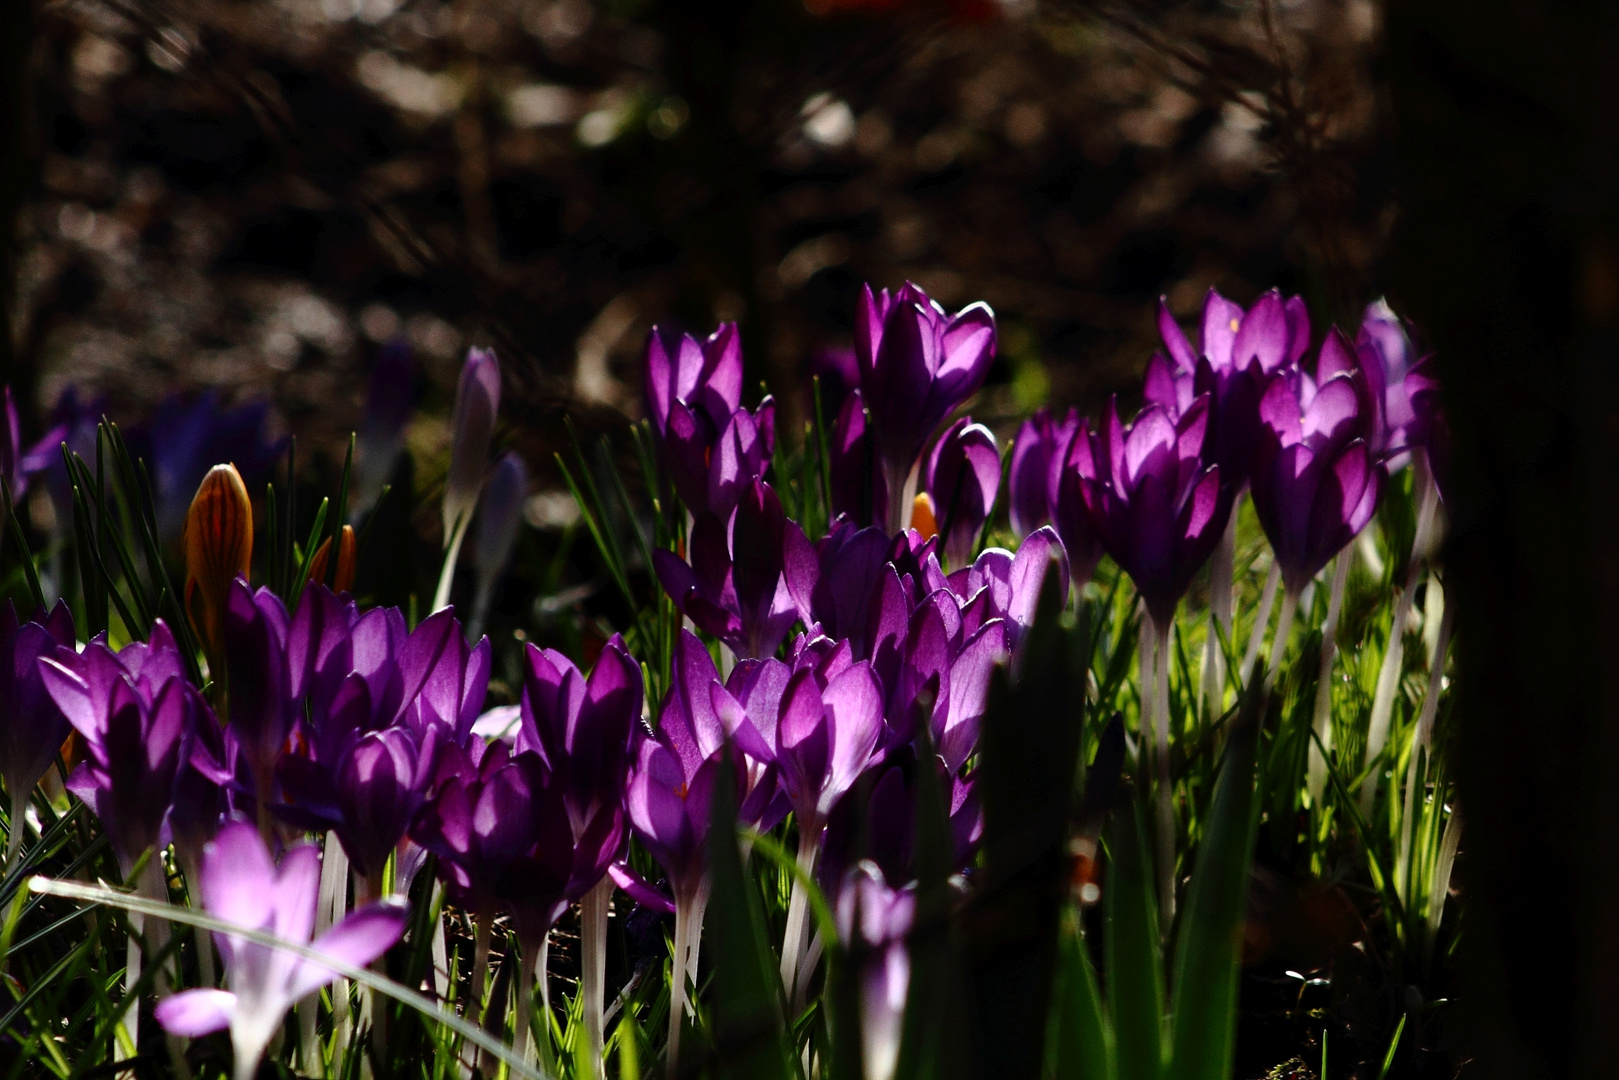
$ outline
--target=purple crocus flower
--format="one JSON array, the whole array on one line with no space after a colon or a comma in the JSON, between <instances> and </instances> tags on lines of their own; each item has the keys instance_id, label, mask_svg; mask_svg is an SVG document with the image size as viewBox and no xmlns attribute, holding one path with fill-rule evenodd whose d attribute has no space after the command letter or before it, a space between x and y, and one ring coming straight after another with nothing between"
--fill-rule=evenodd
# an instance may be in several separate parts
<instances>
[{"instance_id":1,"label":"purple crocus flower","mask_svg":"<svg viewBox=\"0 0 1619 1080\"><path fill-rule=\"evenodd\" d=\"M203 853L199 889L203 910L223 921L300 945L308 945L335 960L360 968L370 964L401 938L409 913L404 903L383 901L359 908L311 943L320 875L320 855L316 846L305 844L290 849L277 868L257 830L243 821L227 824ZM190 989L163 1000L156 1008L156 1020L173 1035L197 1037L228 1028L232 1037L236 1080L252 1080L263 1053L279 1030L287 1010L297 1001L332 981L338 974L319 962L227 933L215 933L215 941L225 961L229 989Z\"/></svg>"},{"instance_id":2,"label":"purple crocus flower","mask_svg":"<svg viewBox=\"0 0 1619 1080\"><path fill-rule=\"evenodd\" d=\"M865 404L870 413L873 438L885 473L890 500L889 531L898 531L897 513L908 512L915 488L912 474L927 441L942 421L982 385L994 357L995 323L991 309L980 301L951 316L914 284L908 283L893 295L865 287L858 302L854 343Z\"/></svg>"},{"instance_id":3,"label":"purple crocus flower","mask_svg":"<svg viewBox=\"0 0 1619 1080\"><path fill-rule=\"evenodd\" d=\"M1052 522L1056 501L1056 484L1067 447L1081 424L1077 411L1071 408L1060 422L1053 418L1049 410L1042 408L1022 423L1014 440L1009 469L1009 517L1014 534L1020 539L1045 524Z\"/></svg>"},{"instance_id":4,"label":"purple crocus flower","mask_svg":"<svg viewBox=\"0 0 1619 1080\"><path fill-rule=\"evenodd\" d=\"M11 798L11 832L6 865L12 864L25 833L24 814L28 799L73 728L47 690L39 666L40 659L56 657L61 650L71 655L75 642L73 618L60 600L48 616L39 613L33 621L22 623L9 600L0 611L0 775Z\"/></svg>"},{"instance_id":5,"label":"purple crocus flower","mask_svg":"<svg viewBox=\"0 0 1619 1080\"><path fill-rule=\"evenodd\" d=\"M743 369L739 335L734 324L726 322L703 342L667 327L654 327L648 338L646 368L646 390L649 413L677 493L693 515L708 511L723 520L752 483L764 474L775 446L775 405L769 397L752 413L740 407Z\"/></svg>"},{"instance_id":6,"label":"purple crocus flower","mask_svg":"<svg viewBox=\"0 0 1619 1080\"><path fill-rule=\"evenodd\" d=\"M449 610L441 610L418 625L400 649L398 665L404 688L404 718L419 731L432 723L444 727L444 741L465 744L483 707L490 675L491 645L486 637L469 646L460 624Z\"/></svg>"},{"instance_id":7,"label":"purple crocus flower","mask_svg":"<svg viewBox=\"0 0 1619 1080\"><path fill-rule=\"evenodd\" d=\"M1295 596L1367 523L1375 511L1387 476L1383 465L1374 458L1365 438L1364 393L1356 371L1342 369L1319 384L1303 376L1282 373L1272 378L1261 401L1262 428L1252 476L1252 493L1256 513L1274 550L1286 589Z\"/></svg>"},{"instance_id":8,"label":"purple crocus flower","mask_svg":"<svg viewBox=\"0 0 1619 1080\"><path fill-rule=\"evenodd\" d=\"M1279 371L1295 368L1308 347L1310 336L1309 316L1301 296L1283 297L1277 289L1266 292L1247 311L1210 289L1202 312L1201 352L1194 351L1161 298L1158 311L1159 331L1170 357L1156 354L1149 363L1143 394L1148 402L1159 405L1177 424L1199 395L1210 395L1206 458L1219 466L1226 492L1232 499L1246 481L1259 427L1258 402L1265 379Z\"/></svg>"},{"instance_id":9,"label":"purple crocus flower","mask_svg":"<svg viewBox=\"0 0 1619 1080\"><path fill-rule=\"evenodd\" d=\"M863 1073L870 1080L889 1080L897 1063L911 968L906 945L915 913L915 892L910 886L896 889L888 885L880 868L873 862L863 861L849 871L837 893L835 911L839 934L858 972Z\"/></svg>"},{"instance_id":10,"label":"purple crocus flower","mask_svg":"<svg viewBox=\"0 0 1619 1080\"><path fill-rule=\"evenodd\" d=\"M1367 306L1355 343L1354 360L1363 380L1368 415L1367 444L1373 457L1385 462L1390 473L1403 467L1414 444L1413 428L1422 428L1412 396L1428 388L1430 378L1420 374L1414 383L1410 377L1427 356L1419 357L1406 325L1382 299ZM1315 377L1322 382L1342 365L1341 340L1323 344L1321 363ZM1329 361L1329 344L1333 354Z\"/></svg>"},{"instance_id":11,"label":"purple crocus flower","mask_svg":"<svg viewBox=\"0 0 1619 1080\"><path fill-rule=\"evenodd\" d=\"M316 761L301 755L286 755L278 772L284 791L296 801L282 815L310 829L333 829L357 875L368 884L369 895L380 895L386 860L402 840L423 803L436 766L439 728L430 727L421 735L402 725L364 732L353 730L335 759Z\"/></svg>"},{"instance_id":12,"label":"purple crocus flower","mask_svg":"<svg viewBox=\"0 0 1619 1080\"><path fill-rule=\"evenodd\" d=\"M468 352L459 380L454 409L451 456L442 505L444 544L450 547L458 533L463 532L478 502L500 402L501 380L498 358L492 350L473 348Z\"/></svg>"},{"instance_id":13,"label":"purple crocus flower","mask_svg":"<svg viewBox=\"0 0 1619 1080\"><path fill-rule=\"evenodd\" d=\"M560 782L574 833L578 837L599 814L620 808L635 745L643 701L643 682L639 666L627 651L619 634L607 641L588 679L562 653L526 646L521 721L516 740L516 751L534 750Z\"/></svg>"},{"instance_id":14,"label":"purple crocus flower","mask_svg":"<svg viewBox=\"0 0 1619 1080\"><path fill-rule=\"evenodd\" d=\"M836 417L828 446L831 509L834 515L846 517L859 526L887 525L890 490L874 439L868 430L868 421L863 394L855 389L844 401ZM892 496L898 498L897 489Z\"/></svg>"},{"instance_id":15,"label":"purple crocus flower","mask_svg":"<svg viewBox=\"0 0 1619 1080\"><path fill-rule=\"evenodd\" d=\"M257 800L267 804L271 797L275 770L297 713L290 683L286 649L290 626L286 610L279 598L266 587L255 592L243 578L237 578L230 587L223 628L223 646L229 722Z\"/></svg>"},{"instance_id":16,"label":"purple crocus flower","mask_svg":"<svg viewBox=\"0 0 1619 1080\"><path fill-rule=\"evenodd\" d=\"M816 544L817 571L809 595L798 594L795 598L806 622L815 626L810 636L824 635L834 640L849 640L857 657L867 657L866 643L870 602L881 580L882 571L889 558L890 539L877 527L858 528L848 518L836 520L829 533ZM801 587L806 578L800 577L789 581L790 586Z\"/></svg>"},{"instance_id":17,"label":"purple crocus flower","mask_svg":"<svg viewBox=\"0 0 1619 1080\"><path fill-rule=\"evenodd\" d=\"M1440 387L1434 358L1430 355L1411 367L1405 381L1414 417L1408 429L1409 443L1426 455L1431 474L1442 498L1449 485L1452 450L1452 437L1448 419L1440 402Z\"/></svg>"},{"instance_id":18,"label":"purple crocus flower","mask_svg":"<svg viewBox=\"0 0 1619 1080\"><path fill-rule=\"evenodd\" d=\"M1001 459L995 438L987 428L964 417L951 426L937 441L927 461L925 487L930 498L947 562L958 567L965 564L994 506L1001 479Z\"/></svg>"},{"instance_id":19,"label":"purple crocus flower","mask_svg":"<svg viewBox=\"0 0 1619 1080\"><path fill-rule=\"evenodd\" d=\"M688 416L694 425L707 428L708 446L720 433L741 404L743 365L739 332L734 323L722 323L704 342L666 326L655 326L648 336L646 362L646 392L649 415L659 440L667 438L673 417Z\"/></svg>"},{"instance_id":20,"label":"purple crocus flower","mask_svg":"<svg viewBox=\"0 0 1619 1080\"><path fill-rule=\"evenodd\" d=\"M661 584L680 610L702 629L726 642L740 657L772 656L801 612L795 598L810 595L818 568L815 553L796 524L787 520L774 489L762 481L756 481L738 504L728 528L708 512L696 518L690 540L690 565L668 551L654 552L654 568Z\"/></svg>"},{"instance_id":21,"label":"purple crocus flower","mask_svg":"<svg viewBox=\"0 0 1619 1080\"><path fill-rule=\"evenodd\" d=\"M93 808L126 875L144 851L162 842L181 764L186 759L195 727L215 722L209 709L186 679L179 651L163 621L154 624L150 642L131 644L115 655L100 636L75 657L67 648L41 661L41 674L47 691L85 742L86 758L69 779L69 788Z\"/></svg>"},{"instance_id":22,"label":"purple crocus flower","mask_svg":"<svg viewBox=\"0 0 1619 1080\"><path fill-rule=\"evenodd\" d=\"M948 579L950 589L960 599L964 628L970 634L990 619L999 618L1008 621L1012 646L1032 624L1047 568L1055 563L1061 576L1061 595L1066 604L1070 578L1065 547L1051 526L1043 526L1027 536L1015 554L1001 548L987 548L971 566L951 574Z\"/></svg>"},{"instance_id":23,"label":"purple crocus flower","mask_svg":"<svg viewBox=\"0 0 1619 1080\"><path fill-rule=\"evenodd\" d=\"M1110 401L1101 432L1088 440L1076 437L1066 467L1077 472L1078 486L1088 516L1104 549L1132 578L1157 626L1165 626L1195 573L1208 558L1224 530L1232 501L1222 496L1219 465L1207 465L1202 456L1209 404L1208 396L1201 394L1176 422L1160 405L1148 404L1128 427L1120 422L1116 400Z\"/></svg>"}]
</instances>

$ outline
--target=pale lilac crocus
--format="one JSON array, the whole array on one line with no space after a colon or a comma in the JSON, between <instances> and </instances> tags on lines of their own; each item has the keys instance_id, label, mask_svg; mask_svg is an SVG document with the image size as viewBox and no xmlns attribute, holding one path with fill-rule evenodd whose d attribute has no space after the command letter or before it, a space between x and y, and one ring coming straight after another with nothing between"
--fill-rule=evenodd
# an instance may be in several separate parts
<instances>
[{"instance_id":1,"label":"pale lilac crocus","mask_svg":"<svg viewBox=\"0 0 1619 1080\"><path fill-rule=\"evenodd\" d=\"M321 858L315 845L298 845L285 853L278 868L255 828L239 820L225 825L204 851L199 889L203 910L222 921L299 945L307 945L335 960L359 968L370 964L401 938L409 913L404 903L383 901L361 907L312 942ZM215 933L215 941L225 961L228 989L193 989L171 996L158 1004L155 1018L171 1034L194 1038L229 1028L234 1051L236 1080L252 1080L264 1051L280 1029L285 1013L295 1002L334 980L338 973L316 961L229 933Z\"/></svg>"},{"instance_id":2,"label":"pale lilac crocus","mask_svg":"<svg viewBox=\"0 0 1619 1080\"><path fill-rule=\"evenodd\" d=\"M434 602L434 611L440 610L448 604L454 568L481 491L500 401L501 378L498 360L493 350L473 348L468 353L458 384L453 416L451 455L442 503L443 542L446 554Z\"/></svg>"},{"instance_id":3,"label":"pale lilac crocus","mask_svg":"<svg viewBox=\"0 0 1619 1080\"><path fill-rule=\"evenodd\" d=\"M914 887L890 887L881 869L872 861L863 861L851 868L836 894L835 913L839 935L857 971L861 1029L859 1033L864 1076L869 1080L890 1080L897 1063L910 977L910 964L906 941L914 921L916 897Z\"/></svg>"}]
</instances>

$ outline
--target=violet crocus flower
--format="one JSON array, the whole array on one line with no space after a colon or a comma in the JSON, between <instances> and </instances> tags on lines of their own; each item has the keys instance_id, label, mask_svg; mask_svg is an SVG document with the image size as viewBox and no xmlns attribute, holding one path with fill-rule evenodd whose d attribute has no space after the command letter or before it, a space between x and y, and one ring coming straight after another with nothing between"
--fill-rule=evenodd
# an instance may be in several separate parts
<instances>
[{"instance_id":1,"label":"violet crocus flower","mask_svg":"<svg viewBox=\"0 0 1619 1080\"><path fill-rule=\"evenodd\" d=\"M838 931L856 969L859 990L863 1075L870 1080L890 1080L897 1062L910 977L910 964L906 943L915 915L915 892L911 887L892 888L875 862L863 861L849 871L837 893L835 908Z\"/></svg>"},{"instance_id":2,"label":"violet crocus flower","mask_svg":"<svg viewBox=\"0 0 1619 1080\"><path fill-rule=\"evenodd\" d=\"M696 519L690 539L690 565L668 551L654 552L654 568L661 583L676 605L698 627L727 643L739 657L772 656L801 612L795 598L810 595L818 568L814 551L796 523L787 520L775 491L763 481L755 481L735 510L728 527L707 512Z\"/></svg>"},{"instance_id":3,"label":"violet crocus flower","mask_svg":"<svg viewBox=\"0 0 1619 1080\"><path fill-rule=\"evenodd\" d=\"M1042 408L1021 425L1014 439L1009 468L1009 516L1013 532L1020 539L1041 526L1052 522L1056 500L1056 488L1067 447L1081 423L1077 411L1071 408L1060 421L1053 418L1049 410Z\"/></svg>"},{"instance_id":4,"label":"violet crocus flower","mask_svg":"<svg viewBox=\"0 0 1619 1080\"><path fill-rule=\"evenodd\" d=\"M48 616L40 614L32 621L22 623L9 600L0 611L0 774L10 798L11 810L7 865L13 864L25 834L25 811L33 789L50 766L72 729L67 719L46 689L39 665L40 658L54 658L60 650L71 654L75 643L74 624L64 602L59 600Z\"/></svg>"},{"instance_id":5,"label":"violet crocus flower","mask_svg":"<svg viewBox=\"0 0 1619 1080\"><path fill-rule=\"evenodd\" d=\"M275 770L297 712L290 685L286 649L290 626L284 604L267 587L254 591L244 579L238 577L230 586L222 632L229 723L242 756L257 799L267 805L272 795Z\"/></svg>"},{"instance_id":6,"label":"violet crocus flower","mask_svg":"<svg viewBox=\"0 0 1619 1080\"><path fill-rule=\"evenodd\" d=\"M451 611L441 610L418 625L401 647L397 663L404 688L403 697L404 719L419 731L432 723L444 727L444 741L465 745L483 706L489 682L492 651L488 637L480 638L476 645L469 645L461 626Z\"/></svg>"},{"instance_id":7,"label":"violet crocus flower","mask_svg":"<svg viewBox=\"0 0 1619 1080\"><path fill-rule=\"evenodd\" d=\"M741 404L743 365L739 332L734 323L723 323L704 341L666 326L655 326L648 335L645 378L648 413L659 440L667 439L673 417L689 417L695 427L706 428L707 446L712 444Z\"/></svg>"},{"instance_id":8,"label":"violet crocus flower","mask_svg":"<svg viewBox=\"0 0 1619 1080\"><path fill-rule=\"evenodd\" d=\"M931 502L946 560L951 566L960 567L968 561L979 536L993 509L1001 478L1001 462L998 444L989 429L965 416L946 430L937 441L928 459L925 472L925 487Z\"/></svg>"},{"instance_id":9,"label":"violet crocus flower","mask_svg":"<svg viewBox=\"0 0 1619 1080\"><path fill-rule=\"evenodd\" d=\"M1157 626L1166 627L1175 607L1223 533L1232 502L1221 495L1220 466L1206 464L1202 456L1209 404L1208 396L1202 394L1175 422L1160 405L1147 404L1129 426L1120 423L1116 400L1110 401L1101 432L1088 439L1075 438L1067 467L1075 472L1087 515L1104 549L1131 577Z\"/></svg>"},{"instance_id":10,"label":"violet crocus flower","mask_svg":"<svg viewBox=\"0 0 1619 1080\"><path fill-rule=\"evenodd\" d=\"M889 558L890 538L878 527L857 528L853 522L845 518L835 521L829 533L816 544L817 571L810 594L794 596L806 623L814 625L810 636L824 635L834 640L849 640L857 657L867 658L868 614L871 600L880 583L882 571ZM798 578L789 582L796 587L802 585L805 578Z\"/></svg>"},{"instance_id":11,"label":"violet crocus flower","mask_svg":"<svg viewBox=\"0 0 1619 1080\"><path fill-rule=\"evenodd\" d=\"M1295 595L1370 521L1382 493L1387 471L1373 456L1365 439L1364 394L1356 372L1341 370L1316 386L1312 380L1280 374L1272 378L1261 401L1262 429L1252 477L1253 505L1275 553L1288 594Z\"/></svg>"},{"instance_id":12,"label":"violet crocus flower","mask_svg":"<svg viewBox=\"0 0 1619 1080\"><path fill-rule=\"evenodd\" d=\"M67 648L41 661L41 675L48 693L83 738L87 757L69 779L68 788L92 807L107 835L122 870L127 874L145 851L162 842L180 768L188 753L193 731L200 723L215 723L210 710L185 677L180 654L166 625L159 619L148 642L129 645L115 655L100 636L75 657Z\"/></svg>"},{"instance_id":13,"label":"violet crocus flower","mask_svg":"<svg viewBox=\"0 0 1619 1080\"><path fill-rule=\"evenodd\" d=\"M451 456L442 507L444 543L448 549L458 534L463 534L479 498L500 401L501 383L498 359L492 350L473 348L468 353L459 380L454 408Z\"/></svg>"},{"instance_id":14,"label":"violet crocus flower","mask_svg":"<svg viewBox=\"0 0 1619 1080\"><path fill-rule=\"evenodd\" d=\"M828 446L831 511L836 516L843 516L860 526L887 525L890 491L874 439L868 430L868 421L863 394L857 389L846 397L836 417Z\"/></svg>"},{"instance_id":15,"label":"violet crocus flower","mask_svg":"<svg viewBox=\"0 0 1619 1080\"><path fill-rule=\"evenodd\" d=\"M643 702L643 682L639 666L628 652L619 634L606 643L588 679L563 654L529 644L525 649L524 684L516 750L535 750L561 784L575 836L579 835L598 814L620 807L635 748L635 740Z\"/></svg>"},{"instance_id":16,"label":"violet crocus flower","mask_svg":"<svg viewBox=\"0 0 1619 1080\"><path fill-rule=\"evenodd\" d=\"M360 968L371 964L401 938L409 911L403 903L382 901L359 908L311 943L320 874L320 855L316 846L305 844L290 849L277 868L257 830L243 821L227 824L203 853L199 889L203 910L222 921L312 948L335 960ZM264 1051L280 1029L287 1010L297 1001L332 981L338 974L317 961L226 933L215 933L215 941L225 961L228 989L191 989L159 1002L155 1018L171 1034L194 1038L228 1028L232 1037L236 1080L252 1080Z\"/></svg>"},{"instance_id":17,"label":"violet crocus flower","mask_svg":"<svg viewBox=\"0 0 1619 1080\"><path fill-rule=\"evenodd\" d=\"M1425 390L1431 377L1420 374L1414 383L1410 377L1428 356L1419 357L1406 324L1395 314L1384 299L1367 306L1355 341L1354 360L1363 380L1368 415L1367 444L1373 457L1386 463L1388 471L1395 472L1404 466L1416 441L1413 429L1422 429L1412 396ZM1315 377L1321 382L1340 369L1344 362L1340 352L1342 342L1330 340L1323 344L1321 363Z\"/></svg>"},{"instance_id":18,"label":"violet crocus flower","mask_svg":"<svg viewBox=\"0 0 1619 1080\"><path fill-rule=\"evenodd\" d=\"M995 320L990 308L980 301L951 316L914 284L908 283L891 296L886 289L874 294L868 286L864 287L857 308L854 342L863 395L890 496L889 531L900 531L899 514L908 513L915 486L913 474L927 440L948 415L981 387L995 355Z\"/></svg>"},{"instance_id":19,"label":"violet crocus flower","mask_svg":"<svg viewBox=\"0 0 1619 1080\"><path fill-rule=\"evenodd\" d=\"M675 490L693 515L710 512L723 521L750 485L762 475L775 449L775 404L768 396L753 413L740 407L743 365L738 331L733 323L724 323L703 342L667 327L654 327L647 340L646 385L648 411Z\"/></svg>"},{"instance_id":20,"label":"violet crocus flower","mask_svg":"<svg viewBox=\"0 0 1619 1080\"><path fill-rule=\"evenodd\" d=\"M1161 297L1158 312L1159 332L1170 357L1155 354L1149 365L1143 393L1147 401L1161 406L1172 421L1178 422L1198 395L1210 395L1206 455L1210 462L1219 465L1226 492L1233 498L1246 481L1259 427L1258 402L1266 378L1280 371L1295 368L1309 346L1310 324L1302 296L1283 297L1277 289L1264 293L1247 311L1211 289L1206 297L1201 320L1201 350L1193 350Z\"/></svg>"}]
</instances>

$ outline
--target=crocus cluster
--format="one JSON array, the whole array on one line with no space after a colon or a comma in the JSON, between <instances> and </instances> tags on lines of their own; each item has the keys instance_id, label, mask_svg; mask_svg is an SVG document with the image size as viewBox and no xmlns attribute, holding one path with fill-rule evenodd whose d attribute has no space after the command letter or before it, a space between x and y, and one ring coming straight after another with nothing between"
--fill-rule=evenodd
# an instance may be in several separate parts
<instances>
[{"instance_id":1,"label":"crocus cluster","mask_svg":"<svg viewBox=\"0 0 1619 1080\"><path fill-rule=\"evenodd\" d=\"M448 898L474 916L479 941L471 985L481 994L496 919L512 927L521 950L518 1041L528 1040L528 995L543 978L548 936L570 905L581 904L585 950L605 956L606 899L616 884L641 903L675 913L668 1064L674 1070L707 898L711 799L718 782L734 785L740 824L763 834L792 817L798 862L780 955L787 1001L798 1010L821 951L803 882L817 879L834 901L838 937L857 965L867 1075L892 1073L909 972L916 777L935 777L946 796L958 870L971 862L982 829L975 761L993 670L1017 657L1049 572L1065 595L1086 585L1105 553L1128 575L1162 643L1180 602L1247 490L1293 598L1371 519L1390 473L1420 455L1439 476L1448 444L1431 364L1385 304L1369 308L1355 340L1333 328L1314 352L1302 301L1270 292L1245 309L1210 292L1195 345L1161 307L1164 349L1148 363L1141 410L1127 420L1112 400L1099 421L1040 412L1016 431L1005 472L996 434L959 412L982 384L994 355L995 317L982 303L951 314L911 285L861 295L852 354L838 357L826 466L830 525L807 533L774 488L775 404L743 405L743 357L736 327L724 324L706 339L655 327L646 346L646 402L677 543L652 553L654 574L683 616L662 701L644 702L642 664L615 635L588 672L555 650L522 647L520 704L486 715L493 654L445 605L414 626L397 608L362 609L353 596L353 533L337 534L335 591L322 572L286 599L249 583L253 509L241 474L224 464L203 475L184 454L173 474L202 476L185 529L187 611L204 655L188 658L166 624L118 650L103 635L78 648L64 607L26 621L0 610L0 774L13 798L31 790L71 729L84 749L68 786L94 808L122 868L170 842L206 909L228 921L305 944L333 920L310 834L326 836L325 865L351 867L359 902L405 892L429 853ZM457 549L481 498L478 622L512 545L528 475L512 455L485 477L501 386L494 354L474 351L463 371L443 521L448 556L438 591L448 597ZM230 1027L241 1062L256 1062L288 1006L333 976L320 965L221 935L229 986L172 997L158 1017L182 1035ZM377 958L404 929L397 908L368 906L314 940L316 947L360 965ZM370 434L365 456L376 489L398 449L400 405ZM587 1045L601 1047L600 957L584 957ZM15 489L28 479L12 421L0 464ZM638 877L626 856L632 835L662 869L662 882ZM1002 492L1015 549L989 545ZM260 415L241 413L226 434L257 439ZM207 695L190 681L201 660L209 675ZM56 439L72 439L79 421L65 416Z\"/></svg>"}]
</instances>

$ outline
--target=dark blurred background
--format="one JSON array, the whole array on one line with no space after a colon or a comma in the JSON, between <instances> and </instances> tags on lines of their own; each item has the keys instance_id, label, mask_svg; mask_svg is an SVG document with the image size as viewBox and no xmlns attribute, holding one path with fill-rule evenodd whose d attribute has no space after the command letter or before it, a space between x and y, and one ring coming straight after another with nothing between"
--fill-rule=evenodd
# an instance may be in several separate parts
<instances>
[{"instance_id":1,"label":"dark blurred background","mask_svg":"<svg viewBox=\"0 0 1619 1080\"><path fill-rule=\"evenodd\" d=\"M567 408L588 428L639 409L639 350L651 323L672 318L704 333L721 318L741 321L750 371L802 419L805 376L818 349L848 344L857 287L916 281L949 307L986 299L1001 320L1001 357L975 414L994 421L1046 404L1091 406L1134 383L1156 338L1151 305L1161 293L1186 318L1211 286L1245 302L1272 285L1307 295L1318 318L1349 321L1383 289L1382 257L1395 216L1385 102L1378 83L1380 12L1371 0L1106 5L984 0L785 0L699 4L650 0L224 0L220 2L77 0L36 6L26 83L33 96L20 179L13 351L6 364L31 437L66 384L105 391L126 423L178 388L223 387L227 402L270 398L281 428L333 454L363 407L366 373L381 342L407 338L418 361L430 414L442 416L466 345L493 344L504 360L514 436L549 487L550 417ZM442 452L444 430L427 418L411 434L421 456Z\"/></svg>"}]
</instances>

